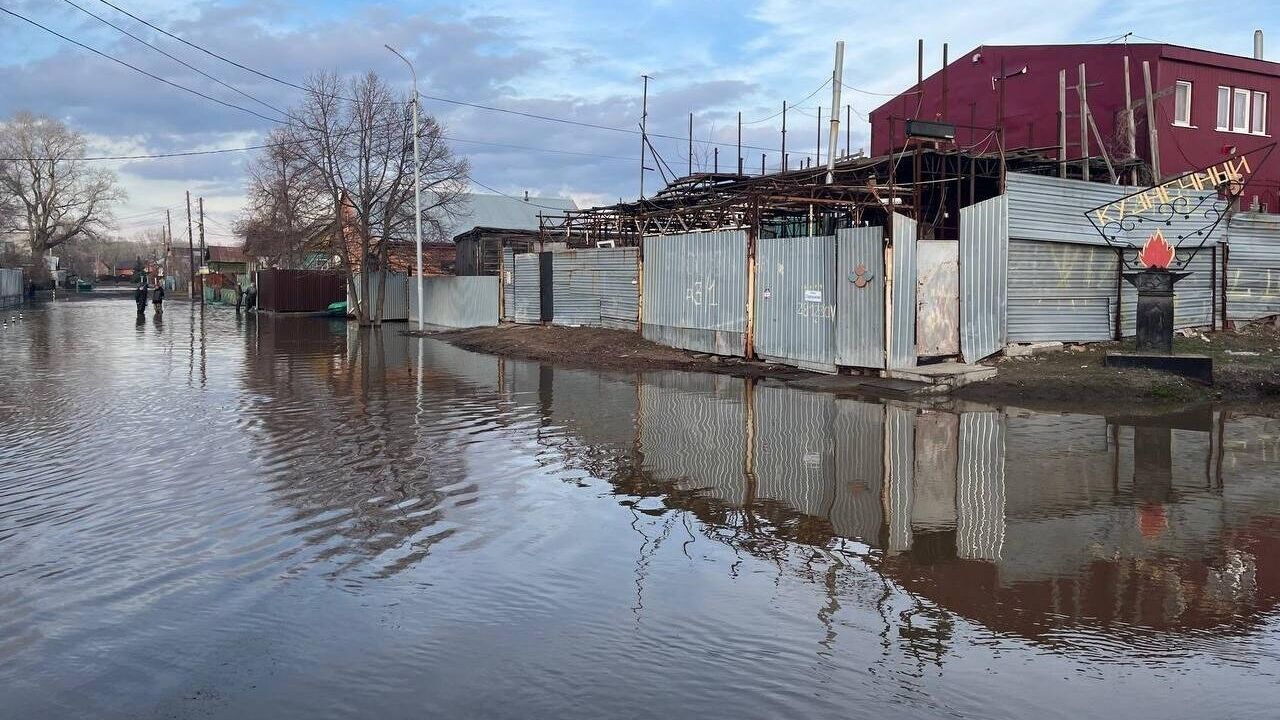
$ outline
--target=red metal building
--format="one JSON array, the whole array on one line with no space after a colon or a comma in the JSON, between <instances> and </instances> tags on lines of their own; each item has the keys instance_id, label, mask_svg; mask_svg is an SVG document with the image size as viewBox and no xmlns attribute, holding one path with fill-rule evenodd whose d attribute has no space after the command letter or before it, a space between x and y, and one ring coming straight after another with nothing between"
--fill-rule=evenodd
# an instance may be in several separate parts
<instances>
[{"instance_id":1,"label":"red metal building","mask_svg":"<svg viewBox=\"0 0 1280 720\"><path fill-rule=\"evenodd\" d=\"M957 125L957 145L978 152L995 152L999 146L995 129L1003 127L1005 150L1038 149L1047 158L1077 160L1085 156L1102 158L1095 132L1089 130L1087 148L1081 141L1079 66L1084 64L1087 104L1108 157L1119 165L1131 155L1124 117L1126 56L1135 127L1133 153L1146 167L1138 182L1149 182L1154 161L1149 131L1153 128L1161 176L1165 178L1220 162L1233 151L1243 153L1273 142L1272 100L1280 96L1280 64L1261 59L1261 36L1255 42L1255 59L1167 44L979 46L871 112L871 151L876 157L904 147L906 119L936 120ZM1243 200L1243 205L1280 213L1280 157L1279 153L1255 174ZM1066 71L1066 151L1059 150L1059 71ZM1149 65L1155 122L1148 124L1143 62ZM1094 169L1090 179L1108 181L1107 172ZM1069 171L1076 178L1082 173L1078 162Z\"/></svg>"}]
</instances>

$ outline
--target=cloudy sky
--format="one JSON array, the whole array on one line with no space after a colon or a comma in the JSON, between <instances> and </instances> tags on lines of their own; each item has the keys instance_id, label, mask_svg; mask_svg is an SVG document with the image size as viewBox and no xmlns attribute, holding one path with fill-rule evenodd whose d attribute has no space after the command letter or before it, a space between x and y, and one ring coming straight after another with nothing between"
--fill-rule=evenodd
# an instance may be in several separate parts
<instances>
[{"instance_id":1,"label":"cloudy sky","mask_svg":"<svg viewBox=\"0 0 1280 720\"><path fill-rule=\"evenodd\" d=\"M942 42L949 42L953 58L978 45L1100 41L1129 32L1150 39L1249 55L1255 22L1280 43L1271 3L1167 0L1040 2L997 0L981 4L919 0L909 15L901 4L873 5L830 0L596 2L589 0L358 3L338 0L230 0L219 2L109 1L113 4L192 43L275 77L298 83L315 71L378 72L409 89L406 68L382 46L397 46L415 61L426 100L423 109L444 121L456 152L470 158L474 181L510 194L574 197L582 205L637 196L638 166L641 75L649 74L649 132L684 138L694 112L694 168L710 163L712 143L721 143L721 168L733 165L737 113L742 112L749 167L778 164L780 108L784 98L799 109L789 115L788 152L794 158L814 149L818 104L831 105L830 88L814 93L830 75L835 40L847 42L844 103L853 104L853 148L867 145L866 113L915 79L915 38L926 39L926 73L939 67ZM116 64L5 13L0 15L0 117L24 109L60 118L88 135L93 155L145 154L238 147L260 143L272 123L255 115L215 104ZM205 198L211 242L230 240L229 226L241 209L245 152L217 155L105 163L117 171L131 198L117 212L121 234L129 235L163 220L164 208L181 209L185 189ZM1 7L170 81L267 115L275 114L111 28L65 0L0 0ZM281 107L297 102L299 92L223 62L155 32L100 0L73 0L78 7L108 20L247 94ZM687 140L654 138L659 153L677 173L687 168ZM618 132L457 105L439 99L467 102L626 130ZM648 192L662 184L654 171L645 179Z\"/></svg>"}]
</instances>

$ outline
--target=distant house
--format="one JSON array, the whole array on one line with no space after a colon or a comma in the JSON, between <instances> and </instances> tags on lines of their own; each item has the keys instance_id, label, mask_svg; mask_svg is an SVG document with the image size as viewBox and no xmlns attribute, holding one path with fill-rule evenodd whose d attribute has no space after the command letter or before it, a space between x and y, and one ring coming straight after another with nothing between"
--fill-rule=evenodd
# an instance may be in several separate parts
<instances>
[{"instance_id":1,"label":"distant house","mask_svg":"<svg viewBox=\"0 0 1280 720\"><path fill-rule=\"evenodd\" d=\"M537 241L541 215L557 215L569 210L579 209L572 199L529 197L524 200L501 195L473 193L466 195L466 211L455 219L444 232L444 236L452 240L456 251L455 273L459 275L497 275L502 247L513 247L522 252L531 248Z\"/></svg>"},{"instance_id":2,"label":"distant house","mask_svg":"<svg viewBox=\"0 0 1280 720\"><path fill-rule=\"evenodd\" d=\"M207 249L207 262L210 272L237 276L247 274L251 268L250 258L245 254L243 246L219 246L209 245Z\"/></svg>"}]
</instances>

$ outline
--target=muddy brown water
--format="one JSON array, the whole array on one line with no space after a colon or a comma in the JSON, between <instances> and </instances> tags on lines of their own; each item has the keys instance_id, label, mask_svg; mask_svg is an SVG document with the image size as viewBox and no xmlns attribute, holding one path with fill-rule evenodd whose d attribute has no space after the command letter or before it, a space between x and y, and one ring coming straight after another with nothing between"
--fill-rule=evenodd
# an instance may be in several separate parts
<instances>
[{"instance_id":1,"label":"muddy brown water","mask_svg":"<svg viewBox=\"0 0 1280 720\"><path fill-rule=\"evenodd\" d=\"M895 718L1274 717L1280 698L1280 422L1199 408L1159 417L1046 414L972 406L953 413L846 399L736 378L674 372L607 374L505 360L401 335L395 325L374 333L324 319L272 319L171 303L162 321L137 322L127 299L92 299L5 310L0 336L0 716L8 718L408 718L891 717Z\"/></svg>"}]
</instances>

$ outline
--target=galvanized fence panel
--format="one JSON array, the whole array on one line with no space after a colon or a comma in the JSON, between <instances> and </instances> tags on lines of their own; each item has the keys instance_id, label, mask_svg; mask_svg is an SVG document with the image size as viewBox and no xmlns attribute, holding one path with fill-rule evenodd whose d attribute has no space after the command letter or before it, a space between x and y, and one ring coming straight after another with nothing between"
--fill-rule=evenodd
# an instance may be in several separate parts
<instances>
[{"instance_id":1,"label":"galvanized fence panel","mask_svg":"<svg viewBox=\"0 0 1280 720\"><path fill-rule=\"evenodd\" d=\"M416 287L407 274L400 273L382 273L378 275L370 275L369 282L372 300L367 310L369 317L375 317L379 286L381 282L384 299L382 319L386 321L405 321L409 319L409 299L411 294L416 297ZM356 311L356 298L361 297L362 287L362 273L355 273L353 277L355 286L354 294L348 284L347 291L348 313L354 315Z\"/></svg>"},{"instance_id":2,"label":"galvanized fence panel","mask_svg":"<svg viewBox=\"0 0 1280 720\"><path fill-rule=\"evenodd\" d=\"M960 354L959 261L959 244L957 240L921 240L917 243L916 320L916 352L918 357L956 356Z\"/></svg>"},{"instance_id":3,"label":"galvanized fence panel","mask_svg":"<svg viewBox=\"0 0 1280 720\"><path fill-rule=\"evenodd\" d=\"M645 270L643 280L643 307L642 330L645 338L668 346L721 355L743 355L745 351L746 307L746 262L747 240L745 230L726 230L712 232L649 236L644 239Z\"/></svg>"},{"instance_id":4,"label":"galvanized fence panel","mask_svg":"<svg viewBox=\"0 0 1280 720\"><path fill-rule=\"evenodd\" d=\"M1228 234L1227 275L1225 291L1227 318L1233 321L1244 321L1280 313L1280 216L1258 213L1240 213L1231 218ZM1185 280L1176 286L1180 290Z\"/></svg>"},{"instance_id":5,"label":"galvanized fence panel","mask_svg":"<svg viewBox=\"0 0 1280 720\"><path fill-rule=\"evenodd\" d=\"M1008 206L1009 236L1016 239L1108 246L1106 242L1086 216L1087 211L1144 189L1140 188L1022 173L1008 173L1006 187ZM1179 234L1193 236L1195 231L1204 225L1204 217L1198 213L1188 217L1175 216L1169 225L1160 227L1172 244ZM1203 237L1206 247L1219 241L1224 228L1220 225L1212 235ZM1187 191L1186 195L1195 199L1212 193Z\"/></svg>"},{"instance_id":6,"label":"galvanized fence panel","mask_svg":"<svg viewBox=\"0 0 1280 720\"><path fill-rule=\"evenodd\" d=\"M20 268L0 268L0 306L22 302L24 294L24 271Z\"/></svg>"},{"instance_id":7,"label":"galvanized fence panel","mask_svg":"<svg viewBox=\"0 0 1280 720\"><path fill-rule=\"evenodd\" d=\"M502 265L500 274L503 287L503 297L502 320L507 321L514 321L515 310L514 306L515 296L514 287L515 253L513 248L507 247L502 250Z\"/></svg>"},{"instance_id":8,"label":"galvanized fence panel","mask_svg":"<svg viewBox=\"0 0 1280 720\"><path fill-rule=\"evenodd\" d=\"M309 270L268 269L256 271L255 277L258 290L257 303L259 310L269 312L291 312L320 313L325 312L330 304L345 300L347 279L337 272Z\"/></svg>"},{"instance_id":9,"label":"galvanized fence panel","mask_svg":"<svg viewBox=\"0 0 1280 720\"><path fill-rule=\"evenodd\" d=\"M439 327L462 328L493 326L498 324L498 276L438 276L424 279L424 299L425 313L423 319L425 324ZM416 291L410 295L409 312L410 323L415 327L418 321L419 310Z\"/></svg>"},{"instance_id":10,"label":"galvanized fence panel","mask_svg":"<svg viewBox=\"0 0 1280 720\"><path fill-rule=\"evenodd\" d=\"M1008 302L1009 237L1008 195L1003 195L960 209L960 267L961 351L964 362L973 363L1001 350L1006 343Z\"/></svg>"},{"instance_id":11,"label":"galvanized fence panel","mask_svg":"<svg viewBox=\"0 0 1280 720\"><path fill-rule=\"evenodd\" d=\"M917 221L894 212L893 216L892 251L892 299L888 356L888 367L893 368L911 368L917 365L916 340Z\"/></svg>"},{"instance_id":12,"label":"galvanized fence panel","mask_svg":"<svg viewBox=\"0 0 1280 720\"><path fill-rule=\"evenodd\" d=\"M1005 452L1005 427L1003 414L994 412L969 412L960 414L956 504L957 515L956 538L957 555L963 559L995 561L1000 559L1005 536L1005 479L1004 474Z\"/></svg>"},{"instance_id":13,"label":"galvanized fence panel","mask_svg":"<svg viewBox=\"0 0 1280 720\"><path fill-rule=\"evenodd\" d=\"M537 324L541 322L540 270L539 255L535 253L519 253L514 255L513 285L509 289L512 296L512 317L516 323Z\"/></svg>"},{"instance_id":14,"label":"galvanized fence panel","mask_svg":"<svg viewBox=\"0 0 1280 720\"><path fill-rule=\"evenodd\" d=\"M756 353L765 359L821 372L835 373L836 259L836 242L833 236L815 237L760 239L757 250L757 270L755 296L755 323L754 342Z\"/></svg>"},{"instance_id":15,"label":"galvanized fence panel","mask_svg":"<svg viewBox=\"0 0 1280 720\"><path fill-rule=\"evenodd\" d=\"M1103 341L1112 338L1119 267L1118 257L1114 249L1104 246L1046 242L1013 239L1009 242L1007 336L1008 342L1071 341Z\"/></svg>"},{"instance_id":16,"label":"galvanized fence panel","mask_svg":"<svg viewBox=\"0 0 1280 720\"><path fill-rule=\"evenodd\" d=\"M884 245L884 229L876 226L841 229L837 231L837 301L834 364L852 367L883 368L885 364L884 302L885 298Z\"/></svg>"},{"instance_id":17,"label":"galvanized fence panel","mask_svg":"<svg viewBox=\"0 0 1280 720\"><path fill-rule=\"evenodd\" d=\"M634 330L638 305L638 248L600 248L581 250L568 250L554 254L553 269L553 324L561 325L609 327Z\"/></svg>"},{"instance_id":18,"label":"galvanized fence panel","mask_svg":"<svg viewBox=\"0 0 1280 720\"><path fill-rule=\"evenodd\" d=\"M1199 251L1184 269L1192 274L1175 284L1174 311L1174 328L1209 326L1213 321L1215 273L1217 247L1205 247ZM1136 310L1137 296L1136 289L1127 281L1121 279L1121 321L1122 335L1126 337L1136 335Z\"/></svg>"}]
</instances>

